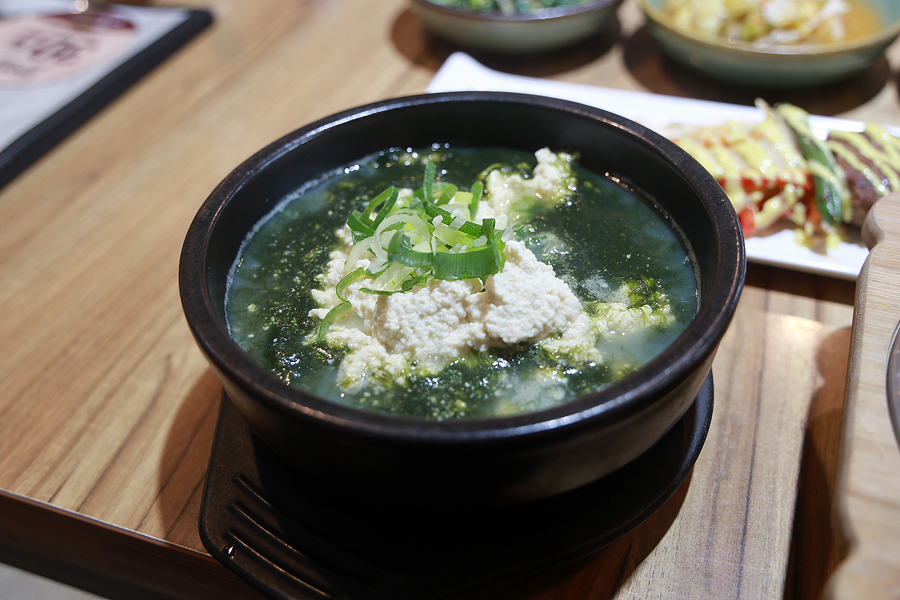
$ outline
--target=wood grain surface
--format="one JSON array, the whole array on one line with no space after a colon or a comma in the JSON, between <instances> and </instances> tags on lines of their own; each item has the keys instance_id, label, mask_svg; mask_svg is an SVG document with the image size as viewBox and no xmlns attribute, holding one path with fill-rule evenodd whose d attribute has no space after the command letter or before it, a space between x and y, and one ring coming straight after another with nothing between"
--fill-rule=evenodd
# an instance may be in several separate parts
<instances>
[{"instance_id":1,"label":"wood grain surface","mask_svg":"<svg viewBox=\"0 0 900 600\"><path fill-rule=\"evenodd\" d=\"M184 322L176 285L180 243L196 210L217 183L250 154L284 134L323 116L366 102L422 92L453 46L429 36L400 0L187 0L156 3L210 7L215 23L0 191L0 559L114 597L251 598L257 595L206 554L197 534L198 511L221 389L199 353ZM669 503L646 523L592 559L487 590L474 597L550 599L649 598L819 598L845 544L830 525L854 299L853 283L753 265L735 318L714 361L715 407L709 439L691 476ZM689 72L661 56L647 34L637 5L626 0L611 28L571 49L528 58L475 54L489 67L509 72L603 86L748 104L757 96L795 102L813 113L900 125L895 76L900 47L851 80L815 89L787 91L726 87Z\"/></svg>"},{"instance_id":2,"label":"wood grain surface","mask_svg":"<svg viewBox=\"0 0 900 600\"><path fill-rule=\"evenodd\" d=\"M887 364L900 319L900 194L893 194L880 201L868 215L864 232L871 251L858 281L858 296L853 328L842 446L837 491L838 519L849 547L847 557L829 583L827 598L835 600L865 599L876 600L900 598L900 450L888 409Z\"/></svg>"}]
</instances>

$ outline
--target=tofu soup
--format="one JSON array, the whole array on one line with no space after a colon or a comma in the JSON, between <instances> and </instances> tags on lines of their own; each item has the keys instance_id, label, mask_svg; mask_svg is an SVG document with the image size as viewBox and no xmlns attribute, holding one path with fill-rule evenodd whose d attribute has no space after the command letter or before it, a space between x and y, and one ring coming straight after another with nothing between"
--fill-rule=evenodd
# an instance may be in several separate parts
<instances>
[{"instance_id":1,"label":"tofu soup","mask_svg":"<svg viewBox=\"0 0 900 600\"><path fill-rule=\"evenodd\" d=\"M674 341L696 314L699 302L695 263L676 225L650 200L621 179L584 170L572 155L544 148L533 154L505 149L470 149L435 145L421 150L392 149L348 166L291 194L249 234L231 270L226 299L226 316L230 334L250 356L291 386L354 407L436 419L452 419L509 415L551 407L600 389L638 369Z\"/></svg>"}]
</instances>

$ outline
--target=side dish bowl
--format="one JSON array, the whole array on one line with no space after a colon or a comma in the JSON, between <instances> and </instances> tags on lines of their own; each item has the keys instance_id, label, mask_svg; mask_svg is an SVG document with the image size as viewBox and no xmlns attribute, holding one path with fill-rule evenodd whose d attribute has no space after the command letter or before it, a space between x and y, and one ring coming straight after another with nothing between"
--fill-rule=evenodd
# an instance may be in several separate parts
<instances>
[{"instance_id":1,"label":"side dish bowl","mask_svg":"<svg viewBox=\"0 0 900 600\"><path fill-rule=\"evenodd\" d=\"M227 393L259 439L295 466L299 474L338 492L353 490L370 498L460 499L473 505L522 501L555 495L594 481L638 457L664 435L690 407L709 372L716 349L732 317L743 284L746 264L740 225L722 188L693 158L660 135L619 116L587 106L544 97L488 92L461 92L398 98L349 110L308 125L262 149L232 172L205 201L188 230L181 257L179 279L183 308L192 333ZM603 390L550 409L515 416L449 421L435 421L361 410L329 401L289 386L255 362L231 339L225 324L225 296L229 270L248 231L287 194L337 168L387 148L427 147L434 143L531 151L543 147L579 152L582 167L629 183L653 201L680 227L696 259L700 300L698 314L674 343L644 367Z\"/></svg>"},{"instance_id":2,"label":"side dish bowl","mask_svg":"<svg viewBox=\"0 0 900 600\"><path fill-rule=\"evenodd\" d=\"M664 12L665 0L637 0L645 14L648 30L666 54L686 67L714 78L737 84L787 88L807 87L837 81L871 66L900 35L900 4L894 0L865 0L878 16L880 27L875 33L862 39L824 44L775 45L758 47L707 38L678 28L671 23Z\"/></svg>"},{"instance_id":3,"label":"side dish bowl","mask_svg":"<svg viewBox=\"0 0 900 600\"><path fill-rule=\"evenodd\" d=\"M513 52L532 52L550 50L576 43L602 30L615 15L622 0L593 0L583 4L548 9L528 14L502 14L498 12L487 13L471 10L463 10L435 3L429 0L411 0L410 9L425 25L429 30L439 36L468 47L494 51Z\"/></svg>"}]
</instances>

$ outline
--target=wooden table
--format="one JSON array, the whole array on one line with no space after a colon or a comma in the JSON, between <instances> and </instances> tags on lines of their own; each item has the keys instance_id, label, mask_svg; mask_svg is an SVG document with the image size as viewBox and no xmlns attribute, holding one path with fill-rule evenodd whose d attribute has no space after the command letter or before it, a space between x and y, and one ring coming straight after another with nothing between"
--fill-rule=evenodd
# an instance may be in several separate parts
<instances>
[{"instance_id":1,"label":"wooden table","mask_svg":"<svg viewBox=\"0 0 900 600\"><path fill-rule=\"evenodd\" d=\"M401 0L207 0L216 23L0 191L0 560L113 597L240 598L259 597L204 551L197 533L198 512L221 386L195 347L181 313L176 277L180 247L190 220L208 193L238 163L270 141L313 120L364 102L422 92L453 47L427 36ZM691 477L664 507L640 527L592 559L472 596L583 600L594 598L817 598L838 562L843 541L830 522L853 313L854 283L753 265L736 316L715 360L715 409L711 431ZM790 100L815 113L900 125L895 72L900 62L900 44L866 73L840 84L793 93L718 86L663 59L647 34L635 3L626 0L612 28L576 48L530 59L475 56L489 66L510 72L596 85L748 104L759 94L771 102Z\"/></svg>"}]
</instances>

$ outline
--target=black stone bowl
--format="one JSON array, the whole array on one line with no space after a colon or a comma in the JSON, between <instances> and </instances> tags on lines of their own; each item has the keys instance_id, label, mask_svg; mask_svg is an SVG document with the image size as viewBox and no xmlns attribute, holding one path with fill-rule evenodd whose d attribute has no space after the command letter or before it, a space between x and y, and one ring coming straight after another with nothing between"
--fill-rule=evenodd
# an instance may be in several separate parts
<instances>
[{"instance_id":1,"label":"black stone bowl","mask_svg":"<svg viewBox=\"0 0 900 600\"><path fill-rule=\"evenodd\" d=\"M740 224L722 188L694 159L663 137L633 122L601 110L556 99L504 93L464 92L398 98L339 113L293 132L258 152L232 172L204 202L188 231L181 256L179 279L182 303L191 332L234 403L258 438L297 468L297 475L339 494L363 494L368 501L462 501L472 505L500 504L547 497L577 488L614 471L651 448L690 407L709 372L715 351L734 313L745 275L746 262ZM597 173L622 178L659 204L683 231L696 258L701 298L699 313L677 340L649 364L608 388L550 409L509 417L439 422L354 409L290 387L251 359L230 337L225 327L224 304L227 274L248 231L288 193L336 168L391 147L426 147L433 143L513 148L533 152L541 147L580 152L580 164Z\"/></svg>"}]
</instances>

